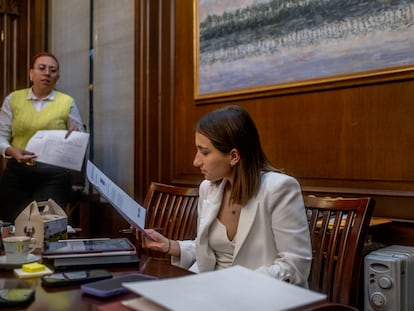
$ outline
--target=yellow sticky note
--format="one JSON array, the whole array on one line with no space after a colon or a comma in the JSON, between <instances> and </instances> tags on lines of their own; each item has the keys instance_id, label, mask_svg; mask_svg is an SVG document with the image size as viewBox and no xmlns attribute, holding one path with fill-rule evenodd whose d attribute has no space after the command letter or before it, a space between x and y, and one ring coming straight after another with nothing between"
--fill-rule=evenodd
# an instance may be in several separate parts
<instances>
[{"instance_id":1,"label":"yellow sticky note","mask_svg":"<svg viewBox=\"0 0 414 311\"><path fill-rule=\"evenodd\" d=\"M39 272L45 270L45 265L35 262L33 263L23 264L22 267L22 271L25 272L31 273L35 272Z\"/></svg>"}]
</instances>

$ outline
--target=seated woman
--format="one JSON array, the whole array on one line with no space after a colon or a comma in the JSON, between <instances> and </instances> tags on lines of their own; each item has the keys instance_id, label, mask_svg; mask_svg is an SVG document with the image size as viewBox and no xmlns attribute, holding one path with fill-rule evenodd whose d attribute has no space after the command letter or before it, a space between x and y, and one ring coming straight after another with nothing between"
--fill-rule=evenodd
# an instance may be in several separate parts
<instances>
[{"instance_id":1,"label":"seated woman","mask_svg":"<svg viewBox=\"0 0 414 311\"><path fill-rule=\"evenodd\" d=\"M306 287L311 263L311 245L308 225L300 186L295 179L275 169L269 162L262 149L257 129L249 114L239 106L229 106L209 113L198 121L195 131L195 142L197 150L193 164L200 169L206 179L200 184L199 194L197 236L195 240L177 241L170 240L151 228L146 230L152 239L142 238L143 247L171 254L173 263L196 272L202 272L225 268L235 265L240 265L288 282L301 286Z\"/></svg>"}]
</instances>

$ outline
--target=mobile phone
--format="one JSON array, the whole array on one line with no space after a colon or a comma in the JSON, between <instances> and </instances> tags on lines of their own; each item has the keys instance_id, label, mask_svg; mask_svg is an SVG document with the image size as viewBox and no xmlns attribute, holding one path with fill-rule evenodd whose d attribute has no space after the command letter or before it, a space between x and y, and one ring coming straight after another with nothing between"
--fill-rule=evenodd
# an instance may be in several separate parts
<instances>
[{"instance_id":1,"label":"mobile phone","mask_svg":"<svg viewBox=\"0 0 414 311\"><path fill-rule=\"evenodd\" d=\"M0 289L0 307L7 306L13 307L24 306L30 303L34 300L35 294L35 293L34 289L30 288L2 288L4 289Z\"/></svg>"},{"instance_id":2,"label":"mobile phone","mask_svg":"<svg viewBox=\"0 0 414 311\"><path fill-rule=\"evenodd\" d=\"M81 289L84 293L95 296L100 297L110 297L122 294L129 292L129 290L121 285L124 283L132 282L152 280L156 279L155 277L137 273L130 273L122 275L113 277L113 278L90 283L81 285Z\"/></svg>"},{"instance_id":3,"label":"mobile phone","mask_svg":"<svg viewBox=\"0 0 414 311\"><path fill-rule=\"evenodd\" d=\"M109 271L100 269L91 269L93 270L71 271L63 272L59 273L55 273L48 275L42 276L41 281L43 286L48 287L57 287L73 285L78 285L82 284L96 281L110 278L113 276Z\"/></svg>"}]
</instances>

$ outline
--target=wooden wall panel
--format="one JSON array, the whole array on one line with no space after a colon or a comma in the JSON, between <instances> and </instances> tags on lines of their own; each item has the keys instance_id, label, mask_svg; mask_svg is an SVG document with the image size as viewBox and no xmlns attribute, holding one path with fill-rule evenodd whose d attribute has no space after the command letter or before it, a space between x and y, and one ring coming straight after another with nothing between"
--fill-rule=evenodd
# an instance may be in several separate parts
<instances>
[{"instance_id":1,"label":"wooden wall panel","mask_svg":"<svg viewBox=\"0 0 414 311\"><path fill-rule=\"evenodd\" d=\"M236 104L248 109L257 124L265 151L274 165L299 179L305 194L336 195L350 196L357 195L371 195L377 199L376 215L402 219L414 219L414 145L414 122L410 121L414 113L414 72L396 77L388 81L379 79L370 84L350 83L334 88L309 89L301 93L261 95L248 97L236 96L232 101L216 99L213 103L197 104L194 99L193 16L193 1L157 1L157 5L164 10L157 10L158 18L152 14L151 19L158 19L158 29L166 29L163 16L170 13L171 31L158 32L157 39L149 37L148 42L169 42L165 47L158 46L157 63L153 55L149 55L149 72L172 73L166 78L149 81L161 87L149 91L148 99L162 99L161 106L148 105L148 111L168 112L172 113L171 127L158 127L160 135L148 141L148 145L155 144L160 150L165 142L168 147L157 153L158 157L148 157L145 166L156 169L161 167L158 176L149 172L147 181L158 177L164 182L196 185L203 179L198 170L191 165L195 153L193 128L197 119L207 112L229 104ZM160 90L167 91L168 97L163 96ZM140 191L144 193L146 188L142 187Z\"/></svg>"},{"instance_id":2,"label":"wooden wall panel","mask_svg":"<svg viewBox=\"0 0 414 311\"><path fill-rule=\"evenodd\" d=\"M347 89L308 93L251 102L249 106L261 105L260 111L253 109L252 113L260 129L263 145L273 162L301 179L320 180L366 181L367 186L382 188L381 182L390 182L386 189L391 187L400 190L402 185L410 190L414 190L414 168L411 160L414 156L414 123L409 120L414 108L410 96L414 86L414 81L409 81L378 86L364 86Z\"/></svg>"}]
</instances>

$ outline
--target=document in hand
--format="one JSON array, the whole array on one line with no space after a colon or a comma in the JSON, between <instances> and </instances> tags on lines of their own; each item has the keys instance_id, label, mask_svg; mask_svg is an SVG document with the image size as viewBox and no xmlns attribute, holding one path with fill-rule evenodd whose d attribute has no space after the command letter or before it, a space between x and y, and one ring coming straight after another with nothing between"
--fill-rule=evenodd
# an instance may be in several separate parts
<instances>
[{"instance_id":1,"label":"document in hand","mask_svg":"<svg viewBox=\"0 0 414 311\"><path fill-rule=\"evenodd\" d=\"M99 192L120 214L128 223L143 232L147 237L152 238L144 231L145 225L146 209L139 204L129 196L113 182L88 159L86 171L88 180Z\"/></svg>"},{"instance_id":2,"label":"document in hand","mask_svg":"<svg viewBox=\"0 0 414 311\"><path fill-rule=\"evenodd\" d=\"M34 160L40 162L79 171L81 170L87 147L89 140L89 134L87 133L74 131L66 138L67 130L42 130L36 132L31 138L26 146L26 150L33 152L39 156Z\"/></svg>"},{"instance_id":3,"label":"document in hand","mask_svg":"<svg viewBox=\"0 0 414 311\"><path fill-rule=\"evenodd\" d=\"M169 310L186 311L234 310L243 311L259 310L266 311L286 310L325 300L327 295L314 292L273 278L240 266L235 266L226 269L201 273L189 276L144 282L125 283L125 287Z\"/></svg>"}]
</instances>

